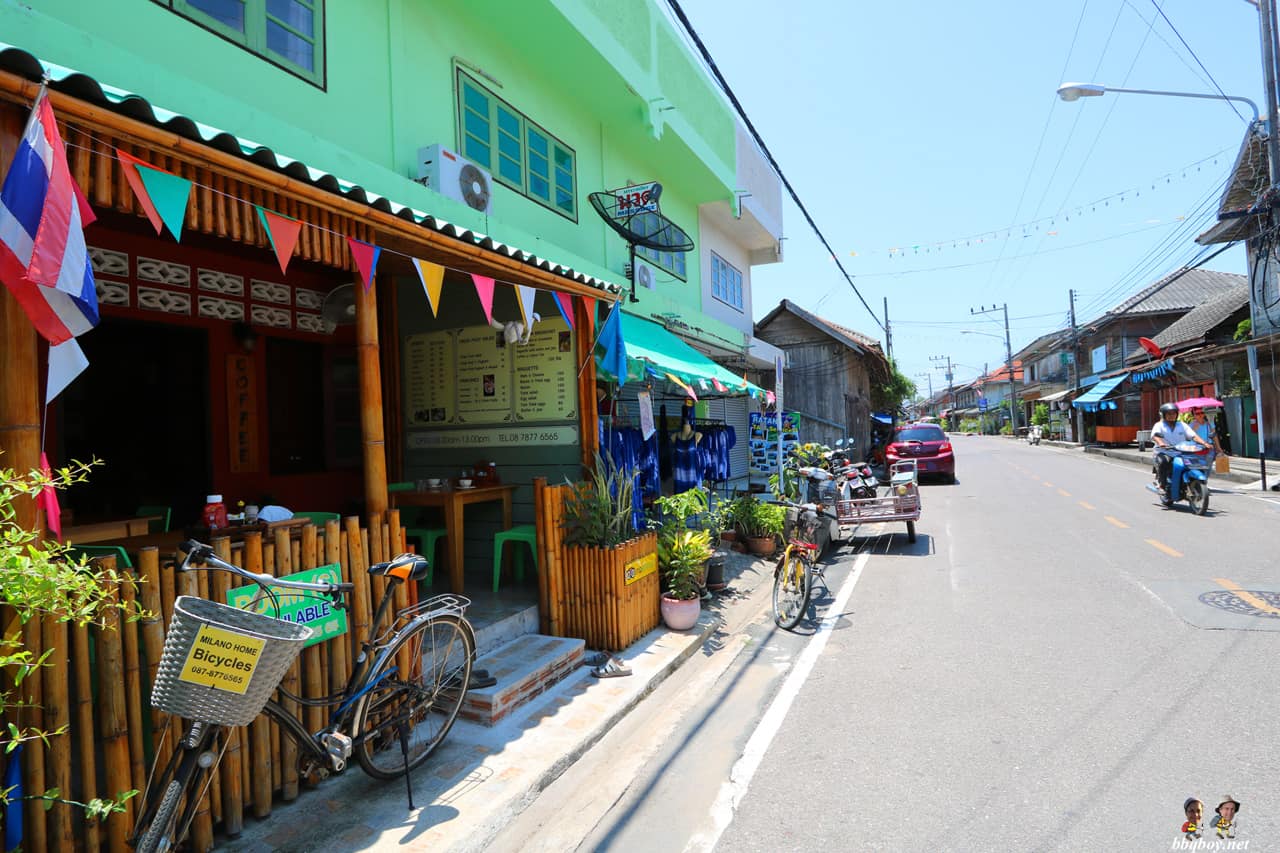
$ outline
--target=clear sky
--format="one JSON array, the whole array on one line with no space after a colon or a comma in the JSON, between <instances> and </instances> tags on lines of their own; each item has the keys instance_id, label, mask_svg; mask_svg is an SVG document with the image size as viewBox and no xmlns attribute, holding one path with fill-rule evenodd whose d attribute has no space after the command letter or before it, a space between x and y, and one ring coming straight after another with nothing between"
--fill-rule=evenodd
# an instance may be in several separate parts
<instances>
[{"instance_id":1,"label":"clear sky","mask_svg":"<svg viewBox=\"0 0 1280 853\"><path fill-rule=\"evenodd\" d=\"M1252 115L1244 104L1237 114L1226 102L1115 93L1066 104L1054 94L1060 83L1082 81L1119 87L1213 93L1213 78L1225 93L1263 102L1257 12L1246 0L1104 0L881 3L816 0L682 0L682 6L790 182L878 316L887 296L896 360L923 391L946 385L931 356L950 356L960 383L1005 360L1002 316L972 317L969 310L1007 302L1014 351L1039 335L1066 326L1069 288L1077 291L1077 319L1084 323L1187 262L1200 250L1193 238L1214 221L1217 202ZM860 302L792 203L786 206L784 262L752 269L754 310L758 320L784 296L837 322L884 340L884 333ZM1208 263L1206 268L1244 273L1245 250L1237 245Z\"/></svg>"}]
</instances>

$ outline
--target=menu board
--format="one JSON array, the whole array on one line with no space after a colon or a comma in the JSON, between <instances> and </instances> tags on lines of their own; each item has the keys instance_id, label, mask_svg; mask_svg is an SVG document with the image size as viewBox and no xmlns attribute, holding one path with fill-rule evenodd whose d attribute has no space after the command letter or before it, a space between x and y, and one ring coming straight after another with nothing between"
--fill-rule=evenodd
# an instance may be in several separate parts
<instances>
[{"instance_id":1,"label":"menu board","mask_svg":"<svg viewBox=\"0 0 1280 853\"><path fill-rule=\"evenodd\" d=\"M782 429L779 435L779 417L777 412L765 413L752 412L749 416L750 469L753 474L776 472L778 467L778 448L780 440L784 456L798 444L799 416L794 412L787 412L782 414Z\"/></svg>"},{"instance_id":2,"label":"menu board","mask_svg":"<svg viewBox=\"0 0 1280 853\"><path fill-rule=\"evenodd\" d=\"M502 333L488 327L472 327L460 330L457 335L457 355L455 380L457 389L457 421L465 423L494 423L512 420L511 346L507 345Z\"/></svg>"},{"instance_id":3,"label":"menu board","mask_svg":"<svg viewBox=\"0 0 1280 853\"><path fill-rule=\"evenodd\" d=\"M410 335L405 340L402 360L405 368L407 421L411 425L442 424L453 421L456 415L455 404L454 331Z\"/></svg>"},{"instance_id":4,"label":"menu board","mask_svg":"<svg viewBox=\"0 0 1280 853\"><path fill-rule=\"evenodd\" d=\"M536 324L528 343L515 348L514 363L515 402L514 413L516 421L547 421L571 419L576 416L576 362L571 333L563 320L553 320Z\"/></svg>"},{"instance_id":5,"label":"menu board","mask_svg":"<svg viewBox=\"0 0 1280 853\"><path fill-rule=\"evenodd\" d=\"M557 318L537 323L527 343L508 344L500 331L484 326L408 335L404 340L402 363L405 380L406 422L410 427L441 427L460 424L496 424L512 422L549 422L573 420L577 414L576 357L572 334L564 320Z\"/></svg>"}]
</instances>

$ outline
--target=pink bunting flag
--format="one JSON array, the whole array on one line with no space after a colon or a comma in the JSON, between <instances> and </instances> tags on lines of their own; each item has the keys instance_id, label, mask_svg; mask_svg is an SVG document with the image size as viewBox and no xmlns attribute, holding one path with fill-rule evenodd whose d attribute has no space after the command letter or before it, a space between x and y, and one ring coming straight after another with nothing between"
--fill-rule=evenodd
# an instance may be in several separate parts
<instances>
[{"instance_id":1,"label":"pink bunting flag","mask_svg":"<svg viewBox=\"0 0 1280 853\"><path fill-rule=\"evenodd\" d=\"M164 227L164 223L143 183L137 166L152 168L137 158L117 148L116 153L127 182L133 191L146 216L159 235Z\"/></svg>"},{"instance_id":2,"label":"pink bunting flag","mask_svg":"<svg viewBox=\"0 0 1280 853\"><path fill-rule=\"evenodd\" d=\"M493 278L476 274L472 274L472 278L486 316L486 322L493 323L492 311L495 283Z\"/></svg>"},{"instance_id":3,"label":"pink bunting flag","mask_svg":"<svg viewBox=\"0 0 1280 853\"><path fill-rule=\"evenodd\" d=\"M723 393L728 390L719 380L713 377L712 384L716 391Z\"/></svg>"},{"instance_id":4,"label":"pink bunting flag","mask_svg":"<svg viewBox=\"0 0 1280 853\"><path fill-rule=\"evenodd\" d=\"M776 402L776 397L773 391L766 391L765 394L766 402L768 405L772 405Z\"/></svg>"},{"instance_id":5,"label":"pink bunting flag","mask_svg":"<svg viewBox=\"0 0 1280 853\"><path fill-rule=\"evenodd\" d=\"M368 292L373 282L377 264L381 251L380 247L349 237L348 242L354 259L361 276L365 291Z\"/></svg>"},{"instance_id":6,"label":"pink bunting flag","mask_svg":"<svg viewBox=\"0 0 1280 853\"><path fill-rule=\"evenodd\" d=\"M696 393L692 387L686 384L676 376L668 372L666 375L668 379L683 390L690 398L696 402L698 399Z\"/></svg>"},{"instance_id":7,"label":"pink bunting flag","mask_svg":"<svg viewBox=\"0 0 1280 853\"><path fill-rule=\"evenodd\" d=\"M575 326L573 316L573 295L560 292L552 292L557 306L563 318L572 330Z\"/></svg>"},{"instance_id":8,"label":"pink bunting flag","mask_svg":"<svg viewBox=\"0 0 1280 853\"><path fill-rule=\"evenodd\" d=\"M271 244L278 261L282 274L286 273L287 266L293 254L298 241L302 225L300 221L283 216L260 206L255 205L258 216Z\"/></svg>"},{"instance_id":9,"label":"pink bunting flag","mask_svg":"<svg viewBox=\"0 0 1280 853\"><path fill-rule=\"evenodd\" d=\"M582 297L587 319L587 328L584 332L589 335L594 335L595 324L596 304L597 301L595 297Z\"/></svg>"},{"instance_id":10,"label":"pink bunting flag","mask_svg":"<svg viewBox=\"0 0 1280 853\"><path fill-rule=\"evenodd\" d=\"M53 534L56 539L62 539L62 533L60 508L56 494L56 490L51 486L45 486L37 497L37 505L45 511L47 528ZM39 459L41 472L47 476L52 476L46 453L42 452Z\"/></svg>"}]
</instances>

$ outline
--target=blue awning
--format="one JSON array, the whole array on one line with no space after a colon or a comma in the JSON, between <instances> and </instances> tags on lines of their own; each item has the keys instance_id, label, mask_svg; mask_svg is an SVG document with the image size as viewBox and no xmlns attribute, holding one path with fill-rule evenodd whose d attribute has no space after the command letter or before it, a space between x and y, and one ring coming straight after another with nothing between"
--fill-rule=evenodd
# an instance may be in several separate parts
<instances>
[{"instance_id":1,"label":"blue awning","mask_svg":"<svg viewBox=\"0 0 1280 853\"><path fill-rule=\"evenodd\" d=\"M1101 408L1115 408L1115 403L1104 403L1104 399L1114 390L1129 377L1129 373L1104 378L1073 402L1073 407L1086 411L1095 411Z\"/></svg>"}]
</instances>

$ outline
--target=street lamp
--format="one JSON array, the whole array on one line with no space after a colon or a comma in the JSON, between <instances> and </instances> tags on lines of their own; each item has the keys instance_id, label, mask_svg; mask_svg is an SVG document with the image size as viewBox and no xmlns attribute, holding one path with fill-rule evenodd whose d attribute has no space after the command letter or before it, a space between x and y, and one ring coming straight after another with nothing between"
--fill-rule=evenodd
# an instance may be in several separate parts
<instances>
[{"instance_id":1,"label":"street lamp","mask_svg":"<svg viewBox=\"0 0 1280 853\"><path fill-rule=\"evenodd\" d=\"M1245 97L1216 94L1137 89L1106 86L1092 83L1063 83L1057 90L1058 95L1066 102L1073 102L1082 97L1097 97L1109 92L1154 95L1201 99L1234 101L1247 104L1253 112L1253 124L1259 123L1259 109L1253 101Z\"/></svg>"}]
</instances>

